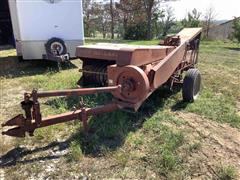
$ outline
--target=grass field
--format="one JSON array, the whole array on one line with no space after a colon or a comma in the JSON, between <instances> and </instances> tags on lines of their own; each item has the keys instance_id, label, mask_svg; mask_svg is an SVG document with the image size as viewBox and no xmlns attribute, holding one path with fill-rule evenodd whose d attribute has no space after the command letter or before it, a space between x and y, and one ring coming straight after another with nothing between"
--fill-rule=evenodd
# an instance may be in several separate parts
<instances>
[{"instance_id":1,"label":"grass field","mask_svg":"<svg viewBox=\"0 0 240 180\"><path fill-rule=\"evenodd\" d=\"M237 44L231 42L211 41L203 41L200 49L199 68L203 77L203 87L199 99L194 103L188 104L181 101L181 92L176 89L172 92L165 88L161 88L152 95L144 104L138 113L133 114L121 111L106 114L91 118L90 123L91 132L87 138L82 133L81 124L77 121L37 130L34 137L23 139L17 139L1 137L2 141L0 154L3 155L0 162L4 168L6 179L47 178L52 179L77 178L88 177L92 179L114 178L141 179L171 179L202 178L212 179L239 178L240 169L238 160L240 156L240 151L238 147L240 140L240 50ZM41 90L50 90L70 88L76 87L76 83L80 77L78 70L81 65L79 60L74 60L70 67L64 67L59 73L53 63L31 62L16 63L15 49L0 50L1 79L1 112L0 123L21 112L19 105L24 91L34 88ZM41 101L44 116L69 111L79 102L80 97L72 97L68 98L55 98L45 99ZM85 103L91 107L108 101L112 96L103 94L83 97ZM157 44L157 41L113 41L118 43L139 44ZM109 40L88 39L86 43L109 42Z\"/></svg>"}]
</instances>

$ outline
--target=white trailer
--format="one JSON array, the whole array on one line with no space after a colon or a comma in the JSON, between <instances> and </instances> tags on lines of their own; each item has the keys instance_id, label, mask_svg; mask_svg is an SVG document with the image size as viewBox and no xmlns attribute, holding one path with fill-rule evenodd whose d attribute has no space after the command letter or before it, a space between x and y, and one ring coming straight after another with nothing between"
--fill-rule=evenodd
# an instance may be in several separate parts
<instances>
[{"instance_id":1,"label":"white trailer","mask_svg":"<svg viewBox=\"0 0 240 180\"><path fill-rule=\"evenodd\" d=\"M75 56L75 51L77 46L83 45L84 41L83 13L82 8L82 0L8 0L12 23L14 36L16 44L17 54L18 56L22 56L24 60L43 59L53 60L56 61L68 59Z\"/></svg>"}]
</instances>

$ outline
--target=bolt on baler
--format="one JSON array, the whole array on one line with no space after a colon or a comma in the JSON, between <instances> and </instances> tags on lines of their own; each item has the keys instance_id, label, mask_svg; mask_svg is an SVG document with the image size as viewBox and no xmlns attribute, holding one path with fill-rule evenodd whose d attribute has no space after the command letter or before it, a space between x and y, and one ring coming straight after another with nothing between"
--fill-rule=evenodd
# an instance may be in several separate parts
<instances>
[{"instance_id":1,"label":"bolt on baler","mask_svg":"<svg viewBox=\"0 0 240 180\"><path fill-rule=\"evenodd\" d=\"M25 137L27 132L32 137L35 130L41 128L78 119L83 122L84 131L88 132L88 117L103 113L111 112L120 109L130 109L136 111L151 94L162 85L167 84L171 87L175 84L182 84L182 92L184 101L192 102L196 99L199 93L201 84L201 74L196 68L198 57L199 47L202 29L200 28L186 28L174 36L170 36L158 45L152 46L145 46L118 44L101 44L81 46L76 48L76 55L84 62L81 70L82 76L78 83L81 87L92 84L100 87L69 89L70 90L47 91L39 92L36 90L24 94L24 99L21 103L22 108L26 114L21 114L2 124L3 127L8 126L16 126L6 131L1 134L16 137ZM60 96L81 96L96 93L111 93L113 97L112 101L107 104L93 108L81 107L77 110L63 114L42 118L40 107L39 98L55 97Z\"/></svg>"}]
</instances>

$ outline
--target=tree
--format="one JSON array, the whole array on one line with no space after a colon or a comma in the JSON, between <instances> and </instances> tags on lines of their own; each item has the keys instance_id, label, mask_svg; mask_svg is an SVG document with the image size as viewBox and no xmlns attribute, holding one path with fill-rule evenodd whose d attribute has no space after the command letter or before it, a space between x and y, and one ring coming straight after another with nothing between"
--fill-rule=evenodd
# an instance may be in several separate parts
<instances>
[{"instance_id":1,"label":"tree","mask_svg":"<svg viewBox=\"0 0 240 180\"><path fill-rule=\"evenodd\" d=\"M151 34L152 26L152 22L153 8L155 4L156 6L156 0L143 0L144 8L146 13L147 19L147 39L151 39L152 37L152 32Z\"/></svg>"},{"instance_id":2,"label":"tree","mask_svg":"<svg viewBox=\"0 0 240 180\"><path fill-rule=\"evenodd\" d=\"M177 1L175 0L120 0L116 7L122 11L121 15L123 20L124 37L137 39L135 38L139 38L135 36L139 35L144 39L149 39L153 38L155 34L159 35L159 21L162 16L162 9L159 4L169 1ZM134 31L137 30L136 34Z\"/></svg>"},{"instance_id":3,"label":"tree","mask_svg":"<svg viewBox=\"0 0 240 180\"><path fill-rule=\"evenodd\" d=\"M107 4L102 4L100 3L95 5L95 9L98 9L96 19L96 23L95 21L97 28L96 26L96 30L100 32L101 34L102 32L103 38L106 38L107 33L109 29L110 19L110 15L106 9L110 9L109 8Z\"/></svg>"},{"instance_id":4,"label":"tree","mask_svg":"<svg viewBox=\"0 0 240 180\"><path fill-rule=\"evenodd\" d=\"M108 1L110 0L103 1L87 0L83 0L83 6L84 22L84 26L85 36L89 37L91 36L95 36L96 32L99 32L103 34L103 38L107 37L107 33L111 33L111 38L114 38L115 22L117 14L117 12L114 4L114 0Z\"/></svg>"},{"instance_id":5,"label":"tree","mask_svg":"<svg viewBox=\"0 0 240 180\"><path fill-rule=\"evenodd\" d=\"M186 18L182 20L182 25L185 27L199 27L201 22L200 21L201 13L197 11L198 10L194 8L192 11L193 12L189 12Z\"/></svg>"},{"instance_id":6,"label":"tree","mask_svg":"<svg viewBox=\"0 0 240 180\"><path fill-rule=\"evenodd\" d=\"M126 31L124 35L124 39L133 40L141 40L146 39L147 25L147 24L143 22L143 23L134 24L127 27Z\"/></svg>"},{"instance_id":7,"label":"tree","mask_svg":"<svg viewBox=\"0 0 240 180\"><path fill-rule=\"evenodd\" d=\"M91 17L90 13L91 5L91 0L83 0L83 7L84 23L84 28L85 36L90 36L90 15Z\"/></svg>"},{"instance_id":8,"label":"tree","mask_svg":"<svg viewBox=\"0 0 240 180\"><path fill-rule=\"evenodd\" d=\"M110 4L108 5L110 5L110 9L111 23L111 39L114 39L114 13L113 0L110 0Z\"/></svg>"},{"instance_id":9,"label":"tree","mask_svg":"<svg viewBox=\"0 0 240 180\"><path fill-rule=\"evenodd\" d=\"M175 23L174 20L175 20L173 10L171 7L167 7L165 11L164 12L164 16L162 18L162 27L163 25L162 32L162 36L165 37L168 33L171 28Z\"/></svg>"},{"instance_id":10,"label":"tree","mask_svg":"<svg viewBox=\"0 0 240 180\"><path fill-rule=\"evenodd\" d=\"M237 40L239 44L240 42L240 17L237 18L236 16L233 21L233 28L234 30L233 35Z\"/></svg>"},{"instance_id":11,"label":"tree","mask_svg":"<svg viewBox=\"0 0 240 180\"><path fill-rule=\"evenodd\" d=\"M118 15L119 17L118 22L122 24L122 35L124 38L125 39L134 39L139 37L137 37L140 33L141 37L141 38L145 39L145 37L142 37L142 34L145 34L146 37L146 34L145 27L143 27L145 23L145 12L142 5L141 1L137 0L120 0L120 1L116 3L116 8L118 11ZM137 32L133 32L136 30L137 30Z\"/></svg>"},{"instance_id":12,"label":"tree","mask_svg":"<svg viewBox=\"0 0 240 180\"><path fill-rule=\"evenodd\" d=\"M142 0L143 2L144 7L146 15L147 27L147 39L151 39L153 37L152 30L152 25L154 13L156 13L157 10L158 12L160 8L160 4L163 3L171 1L178 1L176 0ZM173 10L172 8L171 10ZM168 11L167 13L169 13Z\"/></svg>"},{"instance_id":13,"label":"tree","mask_svg":"<svg viewBox=\"0 0 240 180\"><path fill-rule=\"evenodd\" d=\"M157 9L158 4L161 2L166 0L120 0L118 7L119 8L124 12L124 20L125 20L124 24L124 28L125 30L130 28L125 26L129 25L133 27L137 26L140 27L142 27L139 25L143 24L147 24L147 31L142 33L146 33L146 38L144 39L151 39L153 36L152 31L153 29L152 28L153 16Z\"/></svg>"},{"instance_id":14,"label":"tree","mask_svg":"<svg viewBox=\"0 0 240 180\"><path fill-rule=\"evenodd\" d=\"M153 28L152 32L155 36L156 37L160 38L162 35L163 26L163 22L162 22L164 17L165 17L164 13L166 12L163 10L158 9L160 10L156 11L153 15L152 22L152 30Z\"/></svg>"},{"instance_id":15,"label":"tree","mask_svg":"<svg viewBox=\"0 0 240 180\"><path fill-rule=\"evenodd\" d=\"M209 36L209 32L211 25L212 25L214 20L216 16L215 11L213 7L209 7L206 11L204 17L205 20L203 25L204 27L205 35L207 39Z\"/></svg>"}]
</instances>

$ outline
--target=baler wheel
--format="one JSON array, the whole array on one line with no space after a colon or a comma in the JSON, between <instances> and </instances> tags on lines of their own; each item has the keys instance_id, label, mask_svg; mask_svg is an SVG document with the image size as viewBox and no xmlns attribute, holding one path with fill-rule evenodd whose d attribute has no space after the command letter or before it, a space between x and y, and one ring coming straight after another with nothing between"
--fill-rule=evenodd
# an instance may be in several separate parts
<instances>
[{"instance_id":1,"label":"baler wheel","mask_svg":"<svg viewBox=\"0 0 240 180\"><path fill-rule=\"evenodd\" d=\"M201 75L199 70L197 69L189 69L186 74L184 78L183 85L182 93L183 99L184 101L189 102L194 102L194 100L196 100L199 94L201 87Z\"/></svg>"}]
</instances>

